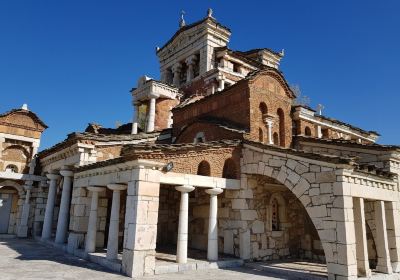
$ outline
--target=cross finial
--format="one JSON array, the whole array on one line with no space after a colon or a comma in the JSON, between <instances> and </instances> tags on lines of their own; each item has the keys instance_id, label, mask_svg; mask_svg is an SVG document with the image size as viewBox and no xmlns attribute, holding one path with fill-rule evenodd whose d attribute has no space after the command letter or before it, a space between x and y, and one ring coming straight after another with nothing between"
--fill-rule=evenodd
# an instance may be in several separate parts
<instances>
[{"instance_id":1,"label":"cross finial","mask_svg":"<svg viewBox=\"0 0 400 280\"><path fill-rule=\"evenodd\" d=\"M185 13L186 12L182 10L181 13L181 18L179 23L179 27L181 28L185 26L186 25L184 17Z\"/></svg>"},{"instance_id":2,"label":"cross finial","mask_svg":"<svg viewBox=\"0 0 400 280\"><path fill-rule=\"evenodd\" d=\"M317 106L317 110L320 116L321 114L322 116L322 110L325 108L322 104L318 104Z\"/></svg>"},{"instance_id":3,"label":"cross finial","mask_svg":"<svg viewBox=\"0 0 400 280\"><path fill-rule=\"evenodd\" d=\"M212 18L213 16L212 17L213 12L212 8L208 8L207 13L207 17Z\"/></svg>"}]
</instances>

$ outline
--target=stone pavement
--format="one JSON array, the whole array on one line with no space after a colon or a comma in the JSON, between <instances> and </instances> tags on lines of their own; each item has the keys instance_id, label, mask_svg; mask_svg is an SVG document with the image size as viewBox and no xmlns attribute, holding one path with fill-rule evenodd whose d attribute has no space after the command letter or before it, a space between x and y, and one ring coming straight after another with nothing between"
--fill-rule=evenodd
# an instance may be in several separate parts
<instances>
[{"instance_id":1,"label":"stone pavement","mask_svg":"<svg viewBox=\"0 0 400 280\"><path fill-rule=\"evenodd\" d=\"M110 272L100 266L64 253L60 250L41 244L33 240L25 239L0 239L0 280L22 280L27 279L31 280L35 279L86 280L114 279L125 280L129 279L128 277ZM215 269L200 271L193 271L185 273L178 273L143 277L142 280L192 280L195 278L201 280L242 280L240 279L255 280L290 279L294 279L293 277L285 276L280 277L274 276L268 276L267 272L252 268L240 267L242 268L225 269Z\"/></svg>"}]
</instances>

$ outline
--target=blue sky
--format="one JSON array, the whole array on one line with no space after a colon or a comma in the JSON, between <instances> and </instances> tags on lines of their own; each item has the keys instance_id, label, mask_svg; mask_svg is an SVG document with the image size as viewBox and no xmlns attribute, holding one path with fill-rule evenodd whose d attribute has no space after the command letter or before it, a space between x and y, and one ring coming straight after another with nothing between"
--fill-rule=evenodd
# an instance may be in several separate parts
<instances>
[{"instance_id":1,"label":"blue sky","mask_svg":"<svg viewBox=\"0 0 400 280\"><path fill-rule=\"evenodd\" d=\"M400 102L399 78L400 70L400 1L395 0L381 1L358 0L350 1L299 1L204 1L62 0L2 0L0 4L0 112L20 107L24 102L50 126L42 138L42 150L64 139L67 133L83 130L89 122L97 122L105 126L114 127L116 122L129 122L132 115L131 99L129 90L136 85L137 78L145 74L155 77L159 77L155 48L164 44L177 29L181 9L187 13L185 17L187 24L205 17L207 8L212 7L217 20L232 29L230 48L241 50L262 47L278 50L285 49L285 56L280 67L289 83L299 85L303 94L310 98L312 108L321 102L325 107L324 114L358 126L367 130L376 130L382 134L380 143L400 144L399 106Z\"/></svg>"}]
</instances>

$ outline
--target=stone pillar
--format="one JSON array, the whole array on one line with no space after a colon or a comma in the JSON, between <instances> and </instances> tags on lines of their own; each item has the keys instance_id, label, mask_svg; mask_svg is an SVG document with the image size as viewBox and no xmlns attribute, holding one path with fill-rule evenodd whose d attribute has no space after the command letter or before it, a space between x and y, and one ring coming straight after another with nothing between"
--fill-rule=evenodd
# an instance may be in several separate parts
<instances>
[{"instance_id":1,"label":"stone pillar","mask_svg":"<svg viewBox=\"0 0 400 280\"><path fill-rule=\"evenodd\" d=\"M176 64L172 67L173 77L173 84L177 87L181 86L180 85L180 79L181 65L182 64L178 63Z\"/></svg>"},{"instance_id":2,"label":"stone pillar","mask_svg":"<svg viewBox=\"0 0 400 280\"><path fill-rule=\"evenodd\" d=\"M316 128L316 133L318 138L322 138L322 128L319 124Z\"/></svg>"},{"instance_id":3,"label":"stone pillar","mask_svg":"<svg viewBox=\"0 0 400 280\"><path fill-rule=\"evenodd\" d=\"M51 180L50 181L46 206L45 215L43 224L42 235L42 240L46 240L51 238L53 213L55 200L57 185L57 181L60 177L59 175L53 174L47 174L47 178Z\"/></svg>"},{"instance_id":4,"label":"stone pillar","mask_svg":"<svg viewBox=\"0 0 400 280\"><path fill-rule=\"evenodd\" d=\"M63 177L63 183L61 199L60 208L59 212L58 219L56 234L55 243L62 244L67 241L67 237L69 217L69 209L70 205L71 191L73 176L73 172L69 170L61 170L60 173Z\"/></svg>"},{"instance_id":5,"label":"stone pillar","mask_svg":"<svg viewBox=\"0 0 400 280\"><path fill-rule=\"evenodd\" d=\"M374 204L375 217L376 231L376 247L378 259L376 270L380 272L389 274L392 273L392 269L390 259L390 254L388 244L388 240L386 223L386 219L384 203L383 201L375 201Z\"/></svg>"},{"instance_id":6,"label":"stone pillar","mask_svg":"<svg viewBox=\"0 0 400 280\"><path fill-rule=\"evenodd\" d=\"M155 128L155 113L156 99L153 97L152 97L149 102L148 120L147 125L146 132L153 132Z\"/></svg>"},{"instance_id":7,"label":"stone pillar","mask_svg":"<svg viewBox=\"0 0 400 280\"><path fill-rule=\"evenodd\" d=\"M266 123L267 123L268 135L268 142L271 146L272 145L274 144L273 140L272 131L273 121L269 120L267 120Z\"/></svg>"},{"instance_id":8,"label":"stone pillar","mask_svg":"<svg viewBox=\"0 0 400 280\"><path fill-rule=\"evenodd\" d=\"M112 202L111 213L110 217L109 228L107 248L107 253L106 258L112 260L118 258L118 239L119 235L120 205L120 190L124 190L128 187L126 185L118 184L110 184L106 186L113 191Z\"/></svg>"},{"instance_id":9,"label":"stone pillar","mask_svg":"<svg viewBox=\"0 0 400 280\"><path fill-rule=\"evenodd\" d=\"M187 257L188 235L188 219L189 197L189 192L193 191L195 188L191 186L185 185L183 186L179 186L174 189L181 192L180 206L179 219L178 231L177 246L176 261L179 263L187 263Z\"/></svg>"},{"instance_id":10,"label":"stone pillar","mask_svg":"<svg viewBox=\"0 0 400 280\"><path fill-rule=\"evenodd\" d=\"M222 193L223 190L219 188L214 188L212 189L207 189L206 191L210 196L209 222L208 233L208 238L207 259L210 261L217 261L218 259L218 223L217 219L218 205L217 195L221 193Z\"/></svg>"},{"instance_id":11,"label":"stone pillar","mask_svg":"<svg viewBox=\"0 0 400 280\"><path fill-rule=\"evenodd\" d=\"M122 272L131 277L138 277L155 273L155 254L157 235L158 207L159 203L159 194L160 188L159 177L160 171L141 168L137 168L132 171L132 181L128 183L126 205L124 240L124 246L122 258Z\"/></svg>"},{"instance_id":12,"label":"stone pillar","mask_svg":"<svg viewBox=\"0 0 400 280\"><path fill-rule=\"evenodd\" d=\"M387 227L388 240L389 244L388 243L390 254L390 258L393 272L400 272L400 220L399 213L398 202L385 202L386 215Z\"/></svg>"},{"instance_id":13,"label":"stone pillar","mask_svg":"<svg viewBox=\"0 0 400 280\"><path fill-rule=\"evenodd\" d=\"M103 187L96 187L92 186L87 188L90 192L91 190L92 196L90 210L88 226L85 244L85 252L87 253L91 253L95 252L96 246L97 223L98 199L99 193L105 190L106 189Z\"/></svg>"},{"instance_id":14,"label":"stone pillar","mask_svg":"<svg viewBox=\"0 0 400 280\"><path fill-rule=\"evenodd\" d=\"M134 110L132 124L132 130L131 134L137 134L138 132L138 121L139 107L139 103L135 102L133 103L134 107Z\"/></svg>"},{"instance_id":15,"label":"stone pillar","mask_svg":"<svg viewBox=\"0 0 400 280\"><path fill-rule=\"evenodd\" d=\"M366 227L365 221L364 202L364 198L353 198L354 220L355 233L356 241L356 248L357 264L358 276L367 277L371 277L371 271L369 267L368 254L367 248Z\"/></svg>"},{"instance_id":16,"label":"stone pillar","mask_svg":"<svg viewBox=\"0 0 400 280\"><path fill-rule=\"evenodd\" d=\"M28 235L28 223L30 208L30 201L31 189L34 187L32 186L33 182L29 181L24 187L26 194L24 203L22 207L22 210L20 223L17 229L17 236L21 238L26 238Z\"/></svg>"},{"instance_id":17,"label":"stone pillar","mask_svg":"<svg viewBox=\"0 0 400 280\"><path fill-rule=\"evenodd\" d=\"M224 90L224 86L225 78L223 75L219 75L217 78L218 84L219 82L218 91L220 91Z\"/></svg>"}]
</instances>

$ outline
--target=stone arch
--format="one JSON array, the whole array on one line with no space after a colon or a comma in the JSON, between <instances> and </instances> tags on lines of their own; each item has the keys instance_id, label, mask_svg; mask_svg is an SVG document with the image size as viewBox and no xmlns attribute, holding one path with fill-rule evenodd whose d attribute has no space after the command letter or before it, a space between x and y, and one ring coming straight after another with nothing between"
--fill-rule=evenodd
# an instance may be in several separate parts
<instances>
[{"instance_id":1,"label":"stone arch","mask_svg":"<svg viewBox=\"0 0 400 280\"><path fill-rule=\"evenodd\" d=\"M11 180L6 180L0 183L0 185L1 187L5 186L3 187L9 186L7 187L12 187L18 191L18 193L20 196L24 194L25 192L24 188L22 187L24 186L22 186L16 182Z\"/></svg>"},{"instance_id":2,"label":"stone arch","mask_svg":"<svg viewBox=\"0 0 400 280\"><path fill-rule=\"evenodd\" d=\"M267 150L268 146L262 145L245 145L243 152L242 173L242 183L247 175L263 175L271 178L283 185L299 200L304 207L310 219L316 230L322 246L328 269L328 275L334 279L337 276L357 276L357 263L355 257L355 244L352 197L343 197L343 190L344 184L336 181L336 169L333 165L323 161L317 161L302 157L303 153L289 154L286 151L280 152L276 150L272 151Z\"/></svg>"},{"instance_id":3,"label":"stone arch","mask_svg":"<svg viewBox=\"0 0 400 280\"><path fill-rule=\"evenodd\" d=\"M200 162L197 169L197 175L208 176L210 176L211 170L209 162L208 162L204 160Z\"/></svg>"}]
</instances>

